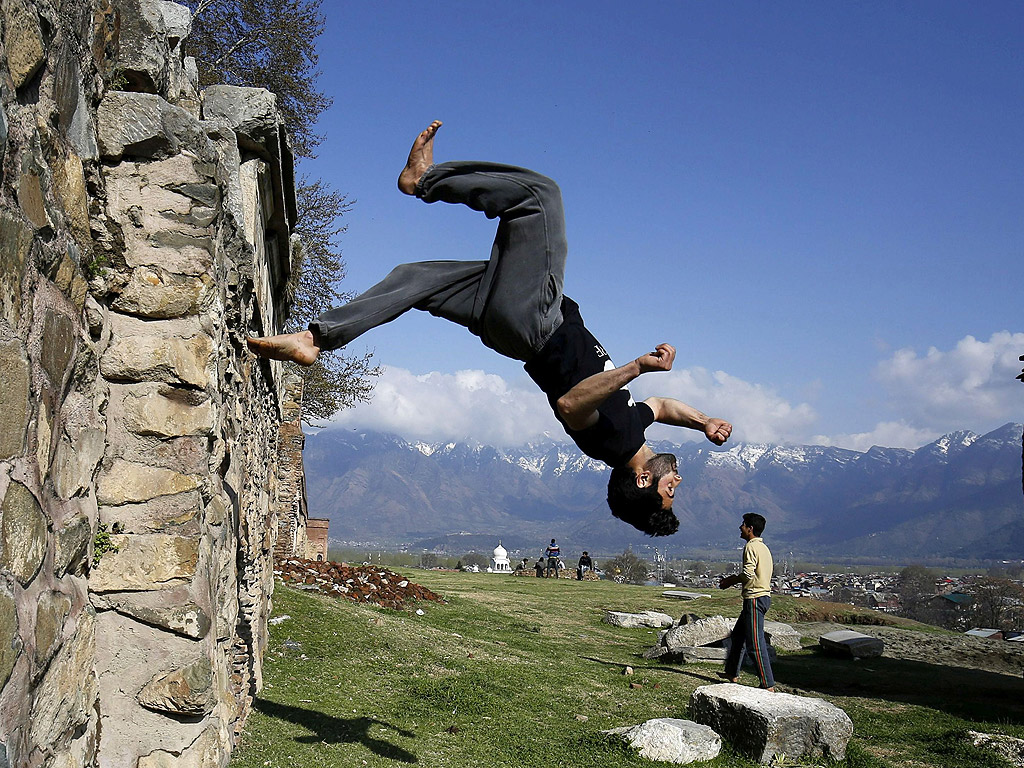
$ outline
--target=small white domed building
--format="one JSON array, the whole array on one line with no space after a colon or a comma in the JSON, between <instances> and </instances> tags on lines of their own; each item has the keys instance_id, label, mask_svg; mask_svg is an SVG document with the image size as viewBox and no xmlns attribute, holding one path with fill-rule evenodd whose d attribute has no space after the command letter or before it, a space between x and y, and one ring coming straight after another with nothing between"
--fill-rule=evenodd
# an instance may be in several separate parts
<instances>
[{"instance_id":1,"label":"small white domed building","mask_svg":"<svg viewBox=\"0 0 1024 768\"><path fill-rule=\"evenodd\" d=\"M508 556L507 550L503 548L499 539L499 544L493 551L492 557L487 572L492 573L512 573L511 565Z\"/></svg>"}]
</instances>

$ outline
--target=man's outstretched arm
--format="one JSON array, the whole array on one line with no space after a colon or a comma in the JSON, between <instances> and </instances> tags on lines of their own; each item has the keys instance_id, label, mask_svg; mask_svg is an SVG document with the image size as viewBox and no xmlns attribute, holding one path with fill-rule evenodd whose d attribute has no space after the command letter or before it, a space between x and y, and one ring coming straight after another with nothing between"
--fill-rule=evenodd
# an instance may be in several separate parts
<instances>
[{"instance_id":1,"label":"man's outstretched arm","mask_svg":"<svg viewBox=\"0 0 1024 768\"><path fill-rule=\"evenodd\" d=\"M671 398L652 397L643 401L651 408L658 423L684 427L704 432L708 440L718 445L724 444L730 436L732 429L732 424L721 419L711 418L691 406Z\"/></svg>"},{"instance_id":2,"label":"man's outstretched arm","mask_svg":"<svg viewBox=\"0 0 1024 768\"><path fill-rule=\"evenodd\" d=\"M653 371L667 371L671 369L676 350L669 344L660 344L653 352L648 353L621 367L595 374L578 383L557 401L556 406L560 415L570 429L577 431L584 429L596 423L598 419L597 408L609 397L643 373Z\"/></svg>"}]
</instances>

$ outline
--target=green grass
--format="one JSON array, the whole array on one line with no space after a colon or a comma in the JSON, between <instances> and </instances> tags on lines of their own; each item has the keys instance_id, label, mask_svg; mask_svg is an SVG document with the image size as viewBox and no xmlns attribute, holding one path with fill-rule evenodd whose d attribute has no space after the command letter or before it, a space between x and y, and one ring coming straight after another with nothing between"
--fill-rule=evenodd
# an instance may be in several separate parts
<instances>
[{"instance_id":1,"label":"green grass","mask_svg":"<svg viewBox=\"0 0 1024 768\"><path fill-rule=\"evenodd\" d=\"M613 584L437 572L410 571L409 577L447 597L447 604L425 603L400 612L344 602L276 585L273 614L292 618L272 628L264 670L265 683L232 760L231 766L422 766L538 768L542 766L652 766L600 730L662 717L686 717L689 696L697 686L719 682L714 665L671 665L643 659L639 654L656 641L656 630L614 628L601 622L604 609L738 615L739 595L731 593L687 603L660 598L660 589ZM1003 675L886 659L854 663L827 659L809 650L779 656L776 678L803 694L826 698L846 710L856 727L844 765L850 768L929 766L988 768L1003 764L965 743L962 733L969 728L1024 737L1024 716L1020 680ZM710 766L753 766L727 748ZM783 599L776 619L813 610ZM622 675L626 664L635 668L633 677Z\"/></svg>"}]
</instances>

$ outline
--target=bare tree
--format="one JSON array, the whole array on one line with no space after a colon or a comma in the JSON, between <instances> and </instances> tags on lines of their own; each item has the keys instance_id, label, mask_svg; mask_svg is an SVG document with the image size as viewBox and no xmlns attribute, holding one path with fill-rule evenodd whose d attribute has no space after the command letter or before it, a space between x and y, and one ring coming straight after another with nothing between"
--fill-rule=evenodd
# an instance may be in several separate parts
<instances>
[{"instance_id":1,"label":"bare tree","mask_svg":"<svg viewBox=\"0 0 1024 768\"><path fill-rule=\"evenodd\" d=\"M971 607L971 618L975 626L998 629L1016 629L1018 624L1024 617L1024 586L1005 578L983 577L976 580L970 589L973 599Z\"/></svg>"},{"instance_id":2,"label":"bare tree","mask_svg":"<svg viewBox=\"0 0 1024 768\"><path fill-rule=\"evenodd\" d=\"M297 156L312 159L323 137L314 130L318 118L333 102L316 86L319 76L316 40L325 28L320 0L280 0L272 4L259 0L183 0L193 13L193 30L185 42L186 52L196 58L202 86L219 83L266 88L275 93ZM346 228L339 220L351 209L353 202L323 181L303 176L296 189L298 215L295 229L302 246L296 250L289 289L293 302L286 330L293 331L305 328L311 319L351 298L339 288L346 270L337 241ZM307 420L327 419L340 410L369 399L379 368L373 366L370 353L360 356L324 355L310 368L291 366L304 380L303 414Z\"/></svg>"},{"instance_id":3,"label":"bare tree","mask_svg":"<svg viewBox=\"0 0 1024 768\"><path fill-rule=\"evenodd\" d=\"M333 101L316 87L319 75L316 41L325 28L320 0L278 0L272 3L261 0L183 0L193 13L193 29L185 44L186 53L196 58L201 85L224 84L267 88L277 95L279 108L287 123L296 154L301 157L311 157L323 138L313 130L320 115Z\"/></svg>"}]
</instances>

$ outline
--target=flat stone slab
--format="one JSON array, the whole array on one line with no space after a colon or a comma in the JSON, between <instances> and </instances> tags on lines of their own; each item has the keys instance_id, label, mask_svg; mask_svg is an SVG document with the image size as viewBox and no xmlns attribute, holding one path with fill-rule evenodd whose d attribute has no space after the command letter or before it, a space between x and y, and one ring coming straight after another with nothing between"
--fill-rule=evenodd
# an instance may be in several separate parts
<instances>
[{"instance_id":1,"label":"flat stone slab","mask_svg":"<svg viewBox=\"0 0 1024 768\"><path fill-rule=\"evenodd\" d=\"M766 638L769 644L777 649L791 651L797 651L802 649L800 633L791 626L785 623L765 620L764 625Z\"/></svg>"},{"instance_id":2,"label":"flat stone slab","mask_svg":"<svg viewBox=\"0 0 1024 768\"><path fill-rule=\"evenodd\" d=\"M653 611L647 611L640 613L630 613L614 611L606 611L603 618L604 622L616 626L629 628L644 627L661 628L673 626L674 621L672 617L664 613Z\"/></svg>"},{"instance_id":3,"label":"flat stone slab","mask_svg":"<svg viewBox=\"0 0 1024 768\"><path fill-rule=\"evenodd\" d=\"M884 650L884 640L851 630L839 630L820 636L819 645L825 652L849 658L871 658L881 656Z\"/></svg>"},{"instance_id":4,"label":"flat stone slab","mask_svg":"<svg viewBox=\"0 0 1024 768\"><path fill-rule=\"evenodd\" d=\"M687 720L668 718L657 718L638 725L611 729L604 733L622 738L643 757L649 760L685 764L697 761L709 761L718 756L722 746L722 739L712 728Z\"/></svg>"},{"instance_id":5,"label":"flat stone slab","mask_svg":"<svg viewBox=\"0 0 1024 768\"><path fill-rule=\"evenodd\" d=\"M724 662L727 657L729 649L724 647L702 646L696 647L688 647L680 648L670 653L671 657L675 660L680 660L684 663L689 663L712 662L717 663Z\"/></svg>"},{"instance_id":6,"label":"flat stone slab","mask_svg":"<svg viewBox=\"0 0 1024 768\"><path fill-rule=\"evenodd\" d=\"M667 631L661 640L661 644L674 653L680 648L708 645L719 642L730 636L735 620L719 616L712 616L673 627Z\"/></svg>"},{"instance_id":7,"label":"flat stone slab","mask_svg":"<svg viewBox=\"0 0 1024 768\"><path fill-rule=\"evenodd\" d=\"M661 593L662 597L671 599L688 600L692 600L702 598L710 598L711 596L707 594L677 590L666 590Z\"/></svg>"},{"instance_id":8,"label":"flat stone slab","mask_svg":"<svg viewBox=\"0 0 1024 768\"><path fill-rule=\"evenodd\" d=\"M853 723L844 711L826 701L727 683L700 687L691 695L690 712L696 722L709 726L739 751L762 764L769 764L784 755L787 760L816 759L842 760L845 756L846 746L853 732Z\"/></svg>"}]
</instances>

